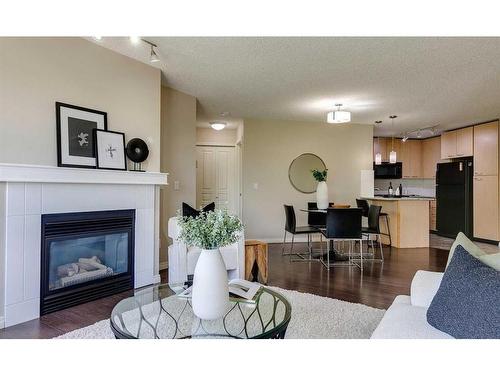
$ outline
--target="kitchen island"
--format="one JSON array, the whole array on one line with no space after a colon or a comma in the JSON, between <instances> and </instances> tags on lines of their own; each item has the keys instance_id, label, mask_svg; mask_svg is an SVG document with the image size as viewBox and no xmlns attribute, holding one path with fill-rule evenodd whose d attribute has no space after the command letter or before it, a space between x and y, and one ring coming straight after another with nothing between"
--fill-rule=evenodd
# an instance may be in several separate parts
<instances>
[{"instance_id":1,"label":"kitchen island","mask_svg":"<svg viewBox=\"0 0 500 375\"><path fill-rule=\"evenodd\" d=\"M392 239L392 246L399 248L408 248L429 247L429 202L435 200L434 198L420 197L361 197L371 204L382 206L381 212L387 213L389 218L389 227ZM385 219L381 216L380 225L380 230L384 233L388 233ZM383 244L389 244L389 237L383 236Z\"/></svg>"}]
</instances>

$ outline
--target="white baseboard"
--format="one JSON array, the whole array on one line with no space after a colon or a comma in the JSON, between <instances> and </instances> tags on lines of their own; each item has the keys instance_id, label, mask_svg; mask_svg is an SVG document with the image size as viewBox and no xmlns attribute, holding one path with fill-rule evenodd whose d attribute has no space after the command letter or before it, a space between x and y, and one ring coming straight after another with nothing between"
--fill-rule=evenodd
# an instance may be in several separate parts
<instances>
[{"instance_id":1,"label":"white baseboard","mask_svg":"<svg viewBox=\"0 0 500 375\"><path fill-rule=\"evenodd\" d=\"M268 243L283 243L283 237L279 238L251 238L253 239ZM294 239L295 244L296 243L307 242L307 236L305 235L296 235ZM287 233L286 243L291 243L291 235ZM319 241L319 234L315 234L317 235L312 238L312 241Z\"/></svg>"},{"instance_id":2,"label":"white baseboard","mask_svg":"<svg viewBox=\"0 0 500 375\"><path fill-rule=\"evenodd\" d=\"M3 316L0 316L0 329L6 328L5 327L5 320Z\"/></svg>"},{"instance_id":3,"label":"white baseboard","mask_svg":"<svg viewBox=\"0 0 500 375\"><path fill-rule=\"evenodd\" d=\"M168 268L168 261L163 261L165 262L160 262L159 265L159 270L164 270Z\"/></svg>"}]
</instances>

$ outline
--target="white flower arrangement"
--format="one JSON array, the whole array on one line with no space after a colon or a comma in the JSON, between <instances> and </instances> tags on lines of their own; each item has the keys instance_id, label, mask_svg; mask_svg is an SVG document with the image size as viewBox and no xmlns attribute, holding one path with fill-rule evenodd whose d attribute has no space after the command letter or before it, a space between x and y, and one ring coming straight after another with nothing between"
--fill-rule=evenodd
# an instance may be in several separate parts
<instances>
[{"instance_id":1,"label":"white flower arrangement","mask_svg":"<svg viewBox=\"0 0 500 375\"><path fill-rule=\"evenodd\" d=\"M179 212L177 218L180 229L179 238L189 246L195 246L204 249L217 249L229 245L238 241L242 234L243 226L240 219L236 216L229 215L226 210L217 210L208 212L202 212L196 217L182 217Z\"/></svg>"}]
</instances>

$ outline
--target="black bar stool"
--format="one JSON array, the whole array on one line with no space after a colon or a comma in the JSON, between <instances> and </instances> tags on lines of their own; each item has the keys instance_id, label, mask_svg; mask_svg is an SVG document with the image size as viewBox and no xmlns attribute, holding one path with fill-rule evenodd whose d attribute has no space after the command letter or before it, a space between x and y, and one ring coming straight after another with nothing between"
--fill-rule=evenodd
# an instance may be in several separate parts
<instances>
[{"instance_id":1,"label":"black bar stool","mask_svg":"<svg viewBox=\"0 0 500 375\"><path fill-rule=\"evenodd\" d=\"M390 230L389 222L389 218L388 214L384 212L380 212L380 217L384 218L386 223L387 230L388 232L387 233L383 232L379 233L382 235L388 236L389 240L389 250L392 251L392 240ZM363 217L369 217L369 208L370 206L367 200L363 199L356 199L357 207L362 209L363 215Z\"/></svg>"},{"instance_id":2,"label":"black bar stool","mask_svg":"<svg viewBox=\"0 0 500 375\"><path fill-rule=\"evenodd\" d=\"M380 261L384 262L384 258L381 237L382 233L380 231L380 212L382 207L373 204L369 206L368 219L368 227L363 227L362 229L363 235L366 235L368 240L370 240L372 249L374 250L374 259L375 257L375 250L371 236L375 236L378 241L379 245L380 253Z\"/></svg>"}]
</instances>

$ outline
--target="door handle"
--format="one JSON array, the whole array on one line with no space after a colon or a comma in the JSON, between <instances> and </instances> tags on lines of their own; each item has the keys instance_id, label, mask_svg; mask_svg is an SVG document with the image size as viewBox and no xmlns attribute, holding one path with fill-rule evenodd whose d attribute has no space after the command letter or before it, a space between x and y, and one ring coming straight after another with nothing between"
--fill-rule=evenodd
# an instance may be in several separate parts
<instances>
[{"instance_id":1,"label":"door handle","mask_svg":"<svg viewBox=\"0 0 500 375\"><path fill-rule=\"evenodd\" d=\"M474 180L481 181L482 179L478 177L474 177Z\"/></svg>"}]
</instances>

